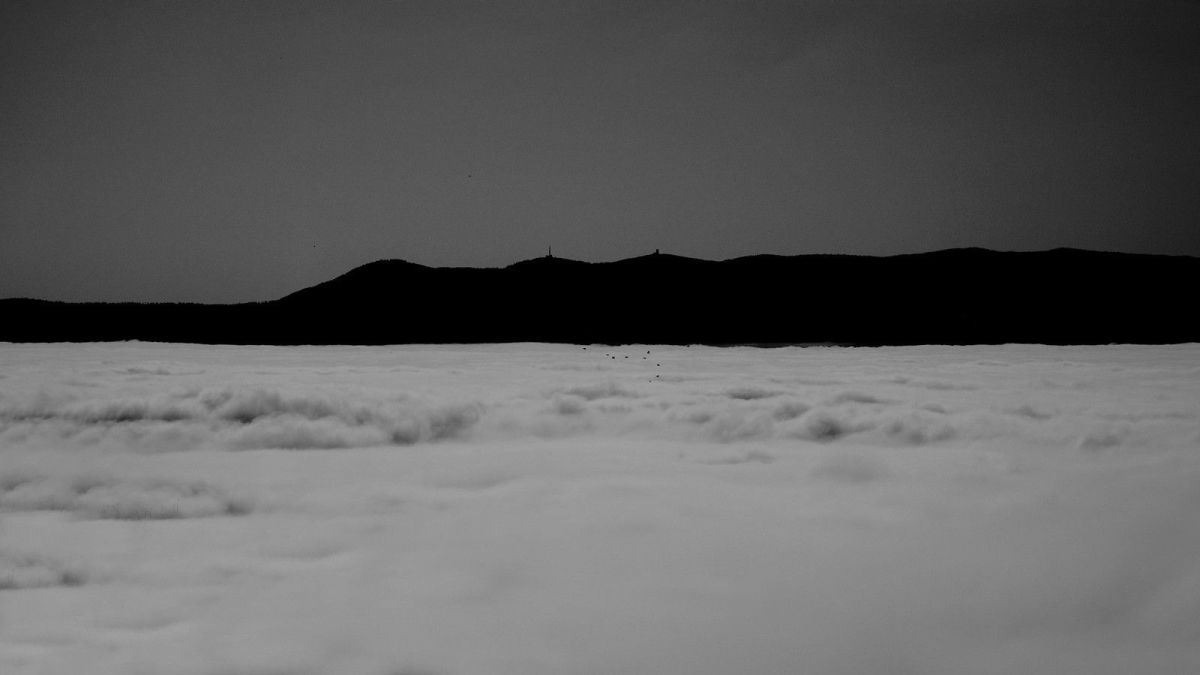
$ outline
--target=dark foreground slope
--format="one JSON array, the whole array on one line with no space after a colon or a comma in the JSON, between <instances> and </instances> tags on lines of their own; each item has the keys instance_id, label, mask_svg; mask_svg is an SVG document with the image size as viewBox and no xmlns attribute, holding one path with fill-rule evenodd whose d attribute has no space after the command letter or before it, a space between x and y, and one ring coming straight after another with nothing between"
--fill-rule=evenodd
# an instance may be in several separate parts
<instances>
[{"instance_id":1,"label":"dark foreground slope","mask_svg":"<svg viewBox=\"0 0 1200 675\"><path fill-rule=\"evenodd\" d=\"M1056 344L1200 342L1200 324L1191 291L1200 277L1200 258L1091 252L1066 249L1026 253L957 249L931 253L878 258L853 256L754 256L718 262L655 254L608 263L587 263L557 258L532 259L503 268L434 268L393 260L371 263L337 278L272 302L232 305L145 304L71 304L19 299L0 301L0 341L63 341L136 340L245 344L363 344L534 341L547 342L761 344L833 343L859 345L939 343L948 344L1022 342Z\"/></svg>"}]
</instances>

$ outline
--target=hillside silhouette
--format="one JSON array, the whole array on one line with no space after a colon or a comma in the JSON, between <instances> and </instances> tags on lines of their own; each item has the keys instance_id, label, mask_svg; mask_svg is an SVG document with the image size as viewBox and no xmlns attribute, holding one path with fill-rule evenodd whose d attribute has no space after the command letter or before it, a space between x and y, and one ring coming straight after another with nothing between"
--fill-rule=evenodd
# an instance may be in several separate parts
<instances>
[{"instance_id":1,"label":"hillside silhouette","mask_svg":"<svg viewBox=\"0 0 1200 675\"><path fill-rule=\"evenodd\" d=\"M371 344L514 342L716 344L793 344L828 343L865 346L915 344L1037 343L1052 344L1171 343L1200 341L1200 327L1191 291L1200 275L1200 258L1058 249L1039 252L1001 252L971 248L886 257L835 255L757 255L716 262L658 253L613 262L591 263L546 256L499 268L433 268L396 259L366 264L334 279L269 302L224 305L109 303L67 303L25 299L0 299L0 340L19 342L132 340L235 344Z\"/></svg>"}]
</instances>

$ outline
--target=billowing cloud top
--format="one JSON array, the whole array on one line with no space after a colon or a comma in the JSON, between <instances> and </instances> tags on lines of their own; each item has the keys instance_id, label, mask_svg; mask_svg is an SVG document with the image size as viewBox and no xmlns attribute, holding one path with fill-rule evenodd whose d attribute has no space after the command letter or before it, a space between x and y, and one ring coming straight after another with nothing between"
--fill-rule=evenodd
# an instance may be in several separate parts
<instances>
[{"instance_id":1,"label":"billowing cloud top","mask_svg":"<svg viewBox=\"0 0 1200 675\"><path fill-rule=\"evenodd\" d=\"M1200 347L786 348L587 347L540 345L347 348L253 348L109 343L105 345L0 345L0 669L7 673L498 673L514 675L613 672L1095 673L1185 672L1200 660L1200 530L1194 515L1200 504Z\"/></svg>"}]
</instances>

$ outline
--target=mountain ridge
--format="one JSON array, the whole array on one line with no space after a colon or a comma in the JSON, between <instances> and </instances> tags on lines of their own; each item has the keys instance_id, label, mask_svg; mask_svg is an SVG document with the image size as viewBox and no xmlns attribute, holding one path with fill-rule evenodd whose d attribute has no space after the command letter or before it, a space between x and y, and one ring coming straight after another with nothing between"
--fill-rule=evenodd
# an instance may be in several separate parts
<instances>
[{"instance_id":1,"label":"mountain ridge","mask_svg":"<svg viewBox=\"0 0 1200 675\"><path fill-rule=\"evenodd\" d=\"M1188 290L1200 276L1200 257L1119 253L1066 248L1019 252L961 248L883 257L837 254L780 255L759 254L714 261L658 252L609 262L589 262L546 256L491 268L431 267L399 259L379 259L272 301L221 305L109 303L66 303L16 298L0 300L0 340L29 342L119 340L254 344L355 344L511 342L769 344L831 343L853 345L1032 342L1059 344L1126 342L1163 343L1200 341L1200 321L1191 316Z\"/></svg>"}]
</instances>

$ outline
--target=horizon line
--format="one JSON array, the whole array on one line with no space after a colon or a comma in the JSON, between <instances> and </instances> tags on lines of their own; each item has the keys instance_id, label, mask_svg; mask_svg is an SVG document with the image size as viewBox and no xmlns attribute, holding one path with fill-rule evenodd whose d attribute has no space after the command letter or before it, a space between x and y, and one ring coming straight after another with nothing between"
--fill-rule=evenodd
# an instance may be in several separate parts
<instances>
[{"instance_id":1,"label":"horizon line","mask_svg":"<svg viewBox=\"0 0 1200 675\"><path fill-rule=\"evenodd\" d=\"M584 265L609 265L643 259L670 258L718 264L754 258L779 258L788 259L814 257L886 259L970 252L992 254L1032 255L1055 253L1077 253L1142 257L1200 259L1200 257L1186 254L1145 253L1077 248L1064 246L1044 249L1022 250L1008 250L974 246L963 246L909 253L881 255L846 253L803 253L795 254L757 253L721 259L711 259L681 255L655 249L653 252L629 257L595 262L553 255L549 246L545 255L523 259L501 266L435 266L399 258L381 258L354 266L342 273L271 299L224 302L108 300L86 301L56 300L25 296L0 297L0 302L21 301L64 304L151 304L221 306L263 304L274 302L303 291L341 278L363 268L386 263L401 263L429 270L505 270L519 265L551 260Z\"/></svg>"}]
</instances>

